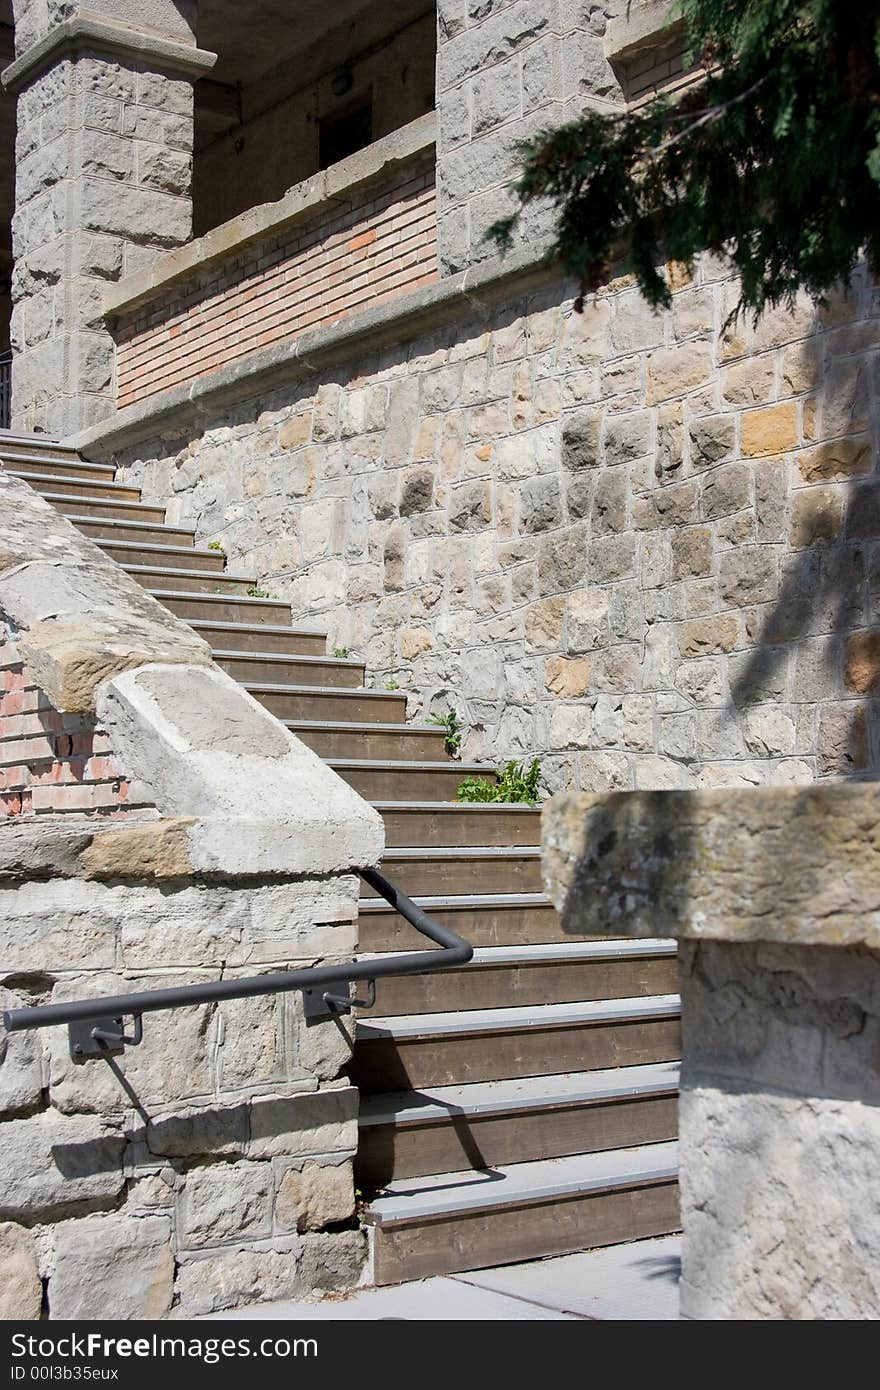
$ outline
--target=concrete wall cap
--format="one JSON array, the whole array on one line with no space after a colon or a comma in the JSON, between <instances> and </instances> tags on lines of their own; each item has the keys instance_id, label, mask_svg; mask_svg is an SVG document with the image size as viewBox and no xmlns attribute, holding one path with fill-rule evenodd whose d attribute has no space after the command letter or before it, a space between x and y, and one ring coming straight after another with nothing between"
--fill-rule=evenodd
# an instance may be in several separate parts
<instances>
[{"instance_id":1,"label":"concrete wall cap","mask_svg":"<svg viewBox=\"0 0 880 1390\"><path fill-rule=\"evenodd\" d=\"M385 845L381 816L228 675L216 667L151 664L105 681L98 693L97 711L123 769L147 787L162 816L194 818L188 833L190 867L195 874L310 874L342 871L377 864Z\"/></svg>"},{"instance_id":2,"label":"concrete wall cap","mask_svg":"<svg viewBox=\"0 0 880 1390\"><path fill-rule=\"evenodd\" d=\"M812 787L562 794L548 800L542 814L544 884L569 933L621 937L675 937L705 940L880 948L880 784L836 785Z\"/></svg>"},{"instance_id":3,"label":"concrete wall cap","mask_svg":"<svg viewBox=\"0 0 880 1390\"><path fill-rule=\"evenodd\" d=\"M128 25L81 13L59 23L51 32L34 44L3 70L0 80L7 91L16 92L64 54L88 49L135 61L162 71L197 78L211 70L218 57L214 53Z\"/></svg>"},{"instance_id":4,"label":"concrete wall cap","mask_svg":"<svg viewBox=\"0 0 880 1390\"><path fill-rule=\"evenodd\" d=\"M667 40L683 30L683 21L676 0L637 0L627 8L625 15L609 20L603 42L606 57L614 62L628 60L637 53Z\"/></svg>"}]
</instances>

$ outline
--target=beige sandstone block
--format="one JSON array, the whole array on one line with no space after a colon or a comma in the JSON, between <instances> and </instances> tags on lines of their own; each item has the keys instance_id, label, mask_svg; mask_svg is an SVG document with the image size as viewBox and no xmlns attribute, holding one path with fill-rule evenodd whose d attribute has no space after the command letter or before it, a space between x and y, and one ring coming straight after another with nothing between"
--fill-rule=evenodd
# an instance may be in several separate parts
<instances>
[{"instance_id":1,"label":"beige sandstone block","mask_svg":"<svg viewBox=\"0 0 880 1390\"><path fill-rule=\"evenodd\" d=\"M178 817L145 824L125 826L96 835L79 857L86 878L127 878L138 879L186 877L192 873L188 836L189 828L196 823L193 818Z\"/></svg>"},{"instance_id":2,"label":"beige sandstone block","mask_svg":"<svg viewBox=\"0 0 880 1390\"><path fill-rule=\"evenodd\" d=\"M716 653L733 651L739 639L739 622L733 614L721 614L693 620L684 624L679 634L679 649L683 657L693 657Z\"/></svg>"},{"instance_id":3,"label":"beige sandstone block","mask_svg":"<svg viewBox=\"0 0 880 1390\"><path fill-rule=\"evenodd\" d=\"M558 655L547 659L545 663L545 684L551 692L562 698L571 698L585 694L589 686L591 665L588 657L572 658L565 658Z\"/></svg>"},{"instance_id":4,"label":"beige sandstone block","mask_svg":"<svg viewBox=\"0 0 880 1390\"><path fill-rule=\"evenodd\" d=\"M746 411L742 418L742 452L748 456L760 456L780 453L795 447L798 442L798 408L796 402L787 402L760 410Z\"/></svg>"},{"instance_id":5,"label":"beige sandstone block","mask_svg":"<svg viewBox=\"0 0 880 1390\"><path fill-rule=\"evenodd\" d=\"M845 682L848 688L860 694L876 693L880 686L880 631L875 630L851 635L847 640L845 659Z\"/></svg>"}]
</instances>

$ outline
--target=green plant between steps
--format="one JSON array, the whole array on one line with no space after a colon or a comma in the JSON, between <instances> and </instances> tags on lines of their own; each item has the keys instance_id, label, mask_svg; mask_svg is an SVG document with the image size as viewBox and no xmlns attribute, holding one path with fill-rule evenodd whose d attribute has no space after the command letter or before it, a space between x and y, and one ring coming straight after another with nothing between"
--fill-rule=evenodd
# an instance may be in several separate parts
<instances>
[{"instance_id":1,"label":"green plant between steps","mask_svg":"<svg viewBox=\"0 0 880 1390\"><path fill-rule=\"evenodd\" d=\"M214 540L207 543L207 549L223 553L223 544L218 540Z\"/></svg>"},{"instance_id":2,"label":"green plant between steps","mask_svg":"<svg viewBox=\"0 0 880 1390\"><path fill-rule=\"evenodd\" d=\"M270 597L269 592L256 585L253 585L246 590L247 596L254 598L266 599Z\"/></svg>"},{"instance_id":3,"label":"green plant between steps","mask_svg":"<svg viewBox=\"0 0 880 1390\"><path fill-rule=\"evenodd\" d=\"M529 763L527 771L525 762L509 761L497 770L497 781L493 783L488 777L466 777L458 786L457 799L463 802L486 803L520 803L536 805L540 798L539 790L541 767L540 760L536 758Z\"/></svg>"},{"instance_id":4,"label":"green plant between steps","mask_svg":"<svg viewBox=\"0 0 880 1390\"><path fill-rule=\"evenodd\" d=\"M346 659L349 655L349 649L346 647L334 647L332 650L332 657L338 659Z\"/></svg>"},{"instance_id":5,"label":"green plant between steps","mask_svg":"<svg viewBox=\"0 0 880 1390\"><path fill-rule=\"evenodd\" d=\"M462 732L457 713L454 709L450 709L442 714L438 712L429 715L427 722L432 725L443 728L445 732L444 744L447 754L453 758L459 755L462 738Z\"/></svg>"}]
</instances>

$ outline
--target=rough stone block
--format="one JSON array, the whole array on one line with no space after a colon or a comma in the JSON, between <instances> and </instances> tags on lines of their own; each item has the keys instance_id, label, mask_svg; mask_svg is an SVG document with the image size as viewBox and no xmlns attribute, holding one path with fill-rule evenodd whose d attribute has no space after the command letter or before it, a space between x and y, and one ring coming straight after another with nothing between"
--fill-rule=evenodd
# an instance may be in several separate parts
<instances>
[{"instance_id":1,"label":"rough stone block","mask_svg":"<svg viewBox=\"0 0 880 1390\"><path fill-rule=\"evenodd\" d=\"M62 1218L80 1211L113 1205L123 1188L122 1158L124 1138L96 1116L60 1116L57 1111L48 1110L26 1118L9 1120L3 1124L4 1181L0 1201L0 1218L32 1222Z\"/></svg>"},{"instance_id":2,"label":"rough stone block","mask_svg":"<svg viewBox=\"0 0 880 1390\"><path fill-rule=\"evenodd\" d=\"M279 1181L275 1207L276 1219L283 1230L302 1232L321 1229L329 1225L348 1220L354 1213L355 1202L351 1161L330 1164L309 1160L298 1166L287 1167Z\"/></svg>"},{"instance_id":3,"label":"rough stone block","mask_svg":"<svg viewBox=\"0 0 880 1390\"><path fill-rule=\"evenodd\" d=\"M158 1320L170 1310L173 1288L174 1266L171 1244L171 1222L166 1216L132 1217L120 1213L88 1217L56 1226L52 1232L53 1266L49 1281L49 1310L51 1320L105 1320L109 1308L118 1319Z\"/></svg>"},{"instance_id":4,"label":"rough stone block","mask_svg":"<svg viewBox=\"0 0 880 1390\"><path fill-rule=\"evenodd\" d=\"M183 1260L179 1263L175 1285L176 1316L183 1318L198 1317L256 1303L288 1299L312 1289L302 1281L299 1265L302 1245L295 1236L261 1242L251 1246L231 1246Z\"/></svg>"},{"instance_id":5,"label":"rough stone block","mask_svg":"<svg viewBox=\"0 0 880 1390\"><path fill-rule=\"evenodd\" d=\"M0 1321L25 1321L38 1320L41 1314L42 1288L33 1233L18 1224L3 1222L0 1226Z\"/></svg>"},{"instance_id":6,"label":"rough stone block","mask_svg":"<svg viewBox=\"0 0 880 1390\"><path fill-rule=\"evenodd\" d=\"M239 1161L230 1163L218 1163L192 1169L188 1172L178 1197L178 1242L181 1247L211 1246L235 1240L256 1239L272 1235L272 1173L270 1164Z\"/></svg>"}]
</instances>

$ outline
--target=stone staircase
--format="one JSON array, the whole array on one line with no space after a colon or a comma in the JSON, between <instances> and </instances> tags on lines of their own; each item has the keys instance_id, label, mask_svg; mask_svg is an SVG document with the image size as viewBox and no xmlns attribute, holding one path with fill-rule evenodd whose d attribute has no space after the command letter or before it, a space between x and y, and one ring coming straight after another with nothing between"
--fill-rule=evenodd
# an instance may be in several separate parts
<instances>
[{"instance_id":1,"label":"stone staircase","mask_svg":"<svg viewBox=\"0 0 880 1390\"><path fill-rule=\"evenodd\" d=\"M472 965L452 972L379 980L375 1009L358 1017L352 1072L362 1094L358 1179L364 1198L363 1220L373 1231L373 1277L378 1284L579 1250L674 1231L678 1224L675 1150L679 1009L674 942L572 940L541 891L539 811L529 806L456 804L457 785L464 775L488 770L447 758L442 728L406 723L406 694L364 689L364 663L327 657L324 636L294 626L288 603L247 595L255 580L226 572L223 553L196 546L193 532L164 524L164 508L143 503L137 489L114 482L114 468L82 460L72 449L45 439L0 433L1 466L25 479L211 645L216 661L382 812L386 828L385 874L476 947ZM417 948L422 940L381 900L366 893L360 912L360 951L366 956Z\"/></svg>"}]
</instances>

